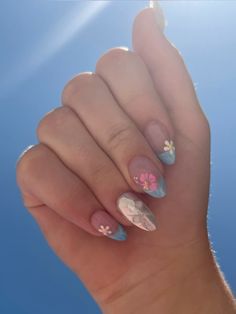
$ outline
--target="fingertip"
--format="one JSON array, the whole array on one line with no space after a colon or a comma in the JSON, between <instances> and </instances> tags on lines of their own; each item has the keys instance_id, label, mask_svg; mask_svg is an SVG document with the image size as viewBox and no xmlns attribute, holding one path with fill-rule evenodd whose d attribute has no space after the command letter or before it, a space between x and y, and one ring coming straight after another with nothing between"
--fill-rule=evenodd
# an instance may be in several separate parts
<instances>
[{"instance_id":1,"label":"fingertip","mask_svg":"<svg viewBox=\"0 0 236 314\"><path fill-rule=\"evenodd\" d=\"M122 225L117 222L109 213L103 210L98 210L93 213L90 220L92 225L99 233L112 239L118 241L123 241L127 239L127 235L125 230L122 226Z\"/></svg>"},{"instance_id":2,"label":"fingertip","mask_svg":"<svg viewBox=\"0 0 236 314\"><path fill-rule=\"evenodd\" d=\"M146 26L149 20L154 18L153 11L153 9L148 7L149 8L145 8L138 13L134 19L133 26L133 30L134 34L138 31L143 29L147 27Z\"/></svg>"},{"instance_id":3,"label":"fingertip","mask_svg":"<svg viewBox=\"0 0 236 314\"><path fill-rule=\"evenodd\" d=\"M155 0L151 1L150 2L150 8L152 8L153 12L153 13L155 16L156 22L161 30L164 32L165 28L167 24L167 22L165 18L164 13L161 6L160 7L159 1Z\"/></svg>"},{"instance_id":4,"label":"fingertip","mask_svg":"<svg viewBox=\"0 0 236 314\"><path fill-rule=\"evenodd\" d=\"M157 34L162 35L166 24L163 12L160 8L161 7L156 7L154 8L146 8L139 12L137 16L135 17L133 25L133 42L134 46L139 45L145 45L146 38Z\"/></svg>"}]
</instances>

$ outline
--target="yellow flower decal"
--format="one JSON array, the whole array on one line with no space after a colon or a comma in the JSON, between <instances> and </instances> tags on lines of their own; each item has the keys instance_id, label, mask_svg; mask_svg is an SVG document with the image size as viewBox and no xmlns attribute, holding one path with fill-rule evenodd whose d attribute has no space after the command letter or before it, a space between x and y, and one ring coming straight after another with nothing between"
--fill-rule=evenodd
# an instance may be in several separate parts
<instances>
[{"instance_id":1,"label":"yellow flower decal","mask_svg":"<svg viewBox=\"0 0 236 314\"><path fill-rule=\"evenodd\" d=\"M99 229L97 230L102 233L106 236L112 234L112 231L111 231L109 226L106 226L100 225Z\"/></svg>"},{"instance_id":2,"label":"yellow flower decal","mask_svg":"<svg viewBox=\"0 0 236 314\"><path fill-rule=\"evenodd\" d=\"M171 140L169 141L167 140L163 143L165 144L164 149L165 152L169 152L170 154L174 154L175 150L175 147L173 141Z\"/></svg>"}]
</instances>

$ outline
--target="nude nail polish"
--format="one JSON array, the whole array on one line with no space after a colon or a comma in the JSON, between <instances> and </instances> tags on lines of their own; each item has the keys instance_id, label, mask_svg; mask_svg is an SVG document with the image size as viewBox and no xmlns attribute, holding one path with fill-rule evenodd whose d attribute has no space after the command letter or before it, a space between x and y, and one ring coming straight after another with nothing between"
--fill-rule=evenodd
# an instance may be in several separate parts
<instances>
[{"instance_id":1,"label":"nude nail polish","mask_svg":"<svg viewBox=\"0 0 236 314\"><path fill-rule=\"evenodd\" d=\"M105 236L117 241L122 241L126 240L127 236L127 235L124 229L121 224L120 224L111 216L105 211L101 210L99 210L94 213L93 214L91 218L91 223L95 229Z\"/></svg>"},{"instance_id":2,"label":"nude nail polish","mask_svg":"<svg viewBox=\"0 0 236 314\"><path fill-rule=\"evenodd\" d=\"M173 165L175 162L176 158L175 147L173 139L170 138L167 132L165 127L160 122L152 121L147 126L144 131L145 135L145 136L152 147L154 151L160 160L164 163L168 165Z\"/></svg>"},{"instance_id":3,"label":"nude nail polish","mask_svg":"<svg viewBox=\"0 0 236 314\"><path fill-rule=\"evenodd\" d=\"M155 216L154 215L147 205L146 205L134 194L130 192L126 192L128 193L124 193L118 198L117 202L117 206L120 211L128 220L141 229L148 231L153 231L157 229L157 225Z\"/></svg>"},{"instance_id":4,"label":"nude nail polish","mask_svg":"<svg viewBox=\"0 0 236 314\"><path fill-rule=\"evenodd\" d=\"M133 179L134 183L146 193L151 196L157 198L161 198L165 196L166 194L166 186L165 181L163 177L158 169L151 160L146 157L142 156L139 156L132 159L128 166L131 178Z\"/></svg>"}]
</instances>

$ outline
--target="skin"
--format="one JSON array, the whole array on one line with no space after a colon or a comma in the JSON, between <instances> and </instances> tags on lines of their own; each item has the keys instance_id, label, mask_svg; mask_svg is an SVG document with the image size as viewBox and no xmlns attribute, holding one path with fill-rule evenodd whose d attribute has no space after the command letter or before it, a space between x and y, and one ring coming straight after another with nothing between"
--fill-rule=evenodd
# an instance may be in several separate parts
<instances>
[{"instance_id":1,"label":"skin","mask_svg":"<svg viewBox=\"0 0 236 314\"><path fill-rule=\"evenodd\" d=\"M23 197L25 205L37 222L50 246L64 262L83 282L104 313L114 314L139 313L185 314L200 313L236 313L233 297L218 268L210 248L207 232L206 218L208 205L210 169L210 134L208 122L200 107L190 78L183 61L177 50L171 45L157 26L152 9L145 9L136 17L133 27L133 52L118 48L108 51L98 61L95 73L84 73L71 80L66 86L62 95L63 106L47 114L39 124L37 132L40 143L24 152L19 160L17 170L17 178ZM162 199L155 199L148 196L142 196L157 218L159 229L153 232L143 231L131 225L116 209L115 200L122 193L129 190L140 192L128 176L127 165L132 158L141 155L149 156L164 175L168 186L168 195ZM144 126L152 119L161 121L175 140L176 152L176 163L172 166L165 166L157 158L143 134ZM100 235L91 225L89 219L95 208L106 208L115 219L126 227L128 240L120 242L112 240Z\"/></svg>"}]
</instances>

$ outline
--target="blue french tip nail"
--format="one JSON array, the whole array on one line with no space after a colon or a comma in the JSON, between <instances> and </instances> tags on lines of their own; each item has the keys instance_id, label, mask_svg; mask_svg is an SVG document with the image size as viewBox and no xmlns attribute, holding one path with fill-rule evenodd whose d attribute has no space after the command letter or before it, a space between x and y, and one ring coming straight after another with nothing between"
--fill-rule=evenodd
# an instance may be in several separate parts
<instances>
[{"instance_id":1,"label":"blue french tip nail","mask_svg":"<svg viewBox=\"0 0 236 314\"><path fill-rule=\"evenodd\" d=\"M118 227L117 231L113 234L108 236L110 237L108 238L112 238L111 239L119 241L123 241L127 239L127 235L123 227L119 224Z\"/></svg>"},{"instance_id":2,"label":"blue french tip nail","mask_svg":"<svg viewBox=\"0 0 236 314\"><path fill-rule=\"evenodd\" d=\"M167 151L168 152L164 152L158 155L159 159L164 163L168 165L173 165L175 162L176 157L175 152L171 152Z\"/></svg>"},{"instance_id":3,"label":"blue french tip nail","mask_svg":"<svg viewBox=\"0 0 236 314\"><path fill-rule=\"evenodd\" d=\"M158 183L158 188L154 191L146 191L146 193L153 197L157 198L161 198L165 197L167 193L166 192L166 185L164 180L161 176L158 181L159 185Z\"/></svg>"}]
</instances>

